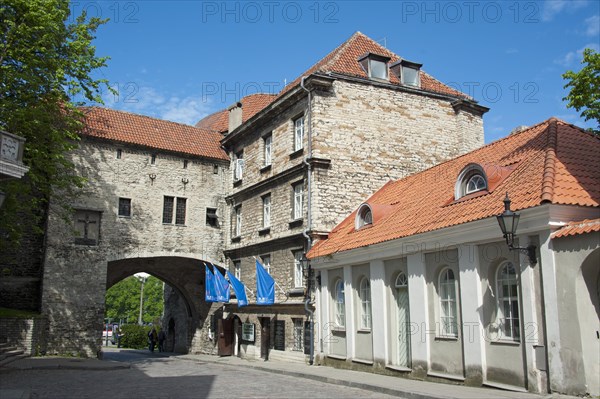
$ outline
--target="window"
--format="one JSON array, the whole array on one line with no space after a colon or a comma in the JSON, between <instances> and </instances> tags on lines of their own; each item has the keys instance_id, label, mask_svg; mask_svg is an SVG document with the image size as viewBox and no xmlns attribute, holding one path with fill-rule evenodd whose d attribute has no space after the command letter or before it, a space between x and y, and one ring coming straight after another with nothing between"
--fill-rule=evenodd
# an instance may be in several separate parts
<instances>
[{"instance_id":1,"label":"window","mask_svg":"<svg viewBox=\"0 0 600 399\"><path fill-rule=\"evenodd\" d=\"M183 160L183 169L187 169L188 167L188 160Z\"/></svg>"},{"instance_id":2,"label":"window","mask_svg":"<svg viewBox=\"0 0 600 399\"><path fill-rule=\"evenodd\" d=\"M270 166L272 163L272 135L269 135L264 137L264 166Z\"/></svg>"},{"instance_id":3,"label":"window","mask_svg":"<svg viewBox=\"0 0 600 399\"><path fill-rule=\"evenodd\" d=\"M466 195L488 189L487 179L482 167L476 164L469 164L460 173L455 186L455 199L458 199Z\"/></svg>"},{"instance_id":4,"label":"window","mask_svg":"<svg viewBox=\"0 0 600 399\"><path fill-rule=\"evenodd\" d=\"M303 215L303 182L299 182L293 186L293 212L292 216L294 220L302 219Z\"/></svg>"},{"instance_id":5,"label":"window","mask_svg":"<svg viewBox=\"0 0 600 399\"><path fill-rule=\"evenodd\" d=\"M360 282L359 289L359 300L361 304L360 313L360 329L371 329L371 299L370 282L367 277L363 277Z\"/></svg>"},{"instance_id":6,"label":"window","mask_svg":"<svg viewBox=\"0 0 600 399\"><path fill-rule=\"evenodd\" d=\"M270 194L263 197L262 196L263 208L263 228L269 228L271 224L271 196Z\"/></svg>"},{"instance_id":7,"label":"window","mask_svg":"<svg viewBox=\"0 0 600 399\"><path fill-rule=\"evenodd\" d=\"M242 210L241 205L238 205L238 206L234 208L235 219L234 228L234 232L233 236L236 237L242 236L241 235L242 213Z\"/></svg>"},{"instance_id":8,"label":"window","mask_svg":"<svg viewBox=\"0 0 600 399\"><path fill-rule=\"evenodd\" d=\"M234 275L238 280L241 279L241 262L240 260L236 260L233 265L234 271Z\"/></svg>"},{"instance_id":9,"label":"window","mask_svg":"<svg viewBox=\"0 0 600 399\"><path fill-rule=\"evenodd\" d=\"M262 255L260 258L265 270L267 271L267 273L271 274L271 256L269 255Z\"/></svg>"},{"instance_id":10,"label":"window","mask_svg":"<svg viewBox=\"0 0 600 399\"><path fill-rule=\"evenodd\" d=\"M131 199L127 198L119 198L118 209L118 216L125 217L131 217Z\"/></svg>"},{"instance_id":11,"label":"window","mask_svg":"<svg viewBox=\"0 0 600 399\"><path fill-rule=\"evenodd\" d=\"M345 327L345 310L344 283L342 279L338 279L335 284L335 324L341 327Z\"/></svg>"},{"instance_id":12,"label":"window","mask_svg":"<svg viewBox=\"0 0 600 399\"><path fill-rule=\"evenodd\" d=\"M449 268L444 268L440 274L439 279L440 320L440 334L443 336L457 337L457 332L456 282L453 271Z\"/></svg>"},{"instance_id":13,"label":"window","mask_svg":"<svg viewBox=\"0 0 600 399\"><path fill-rule=\"evenodd\" d=\"M155 165L156 164L156 160L157 156L156 154L152 154L151 157L151 165Z\"/></svg>"},{"instance_id":14,"label":"window","mask_svg":"<svg viewBox=\"0 0 600 399\"><path fill-rule=\"evenodd\" d=\"M219 166L217 164L213 164L213 174L218 174L219 172Z\"/></svg>"},{"instance_id":15,"label":"window","mask_svg":"<svg viewBox=\"0 0 600 399\"><path fill-rule=\"evenodd\" d=\"M420 85L419 76L419 70L415 68L408 66L402 66L401 79L402 83L406 85L418 87Z\"/></svg>"},{"instance_id":16,"label":"window","mask_svg":"<svg viewBox=\"0 0 600 399\"><path fill-rule=\"evenodd\" d=\"M173 217L175 214L175 225L185 225L186 211L186 206L187 198L178 198L171 196L164 196L163 209L163 224L173 224Z\"/></svg>"},{"instance_id":17,"label":"window","mask_svg":"<svg viewBox=\"0 0 600 399\"><path fill-rule=\"evenodd\" d=\"M388 80L388 72L387 63L379 60L371 59L369 61L369 77L379 79Z\"/></svg>"},{"instance_id":18,"label":"window","mask_svg":"<svg viewBox=\"0 0 600 399\"><path fill-rule=\"evenodd\" d=\"M162 219L163 224L168 224L172 223L174 206L174 197L170 196L165 196L164 198L163 209L163 221Z\"/></svg>"},{"instance_id":19,"label":"window","mask_svg":"<svg viewBox=\"0 0 600 399\"><path fill-rule=\"evenodd\" d=\"M520 337L519 308L518 282L515 267L511 262L503 262L498 269L497 273L498 321L501 333L504 338L519 341Z\"/></svg>"},{"instance_id":20,"label":"window","mask_svg":"<svg viewBox=\"0 0 600 399\"><path fill-rule=\"evenodd\" d=\"M304 287L304 282L302 264L303 250L298 250L293 252L294 260L294 286L297 288Z\"/></svg>"},{"instance_id":21,"label":"window","mask_svg":"<svg viewBox=\"0 0 600 399\"><path fill-rule=\"evenodd\" d=\"M237 181L242 179L243 175L244 165L243 152L239 152L234 155L234 180Z\"/></svg>"},{"instance_id":22,"label":"window","mask_svg":"<svg viewBox=\"0 0 600 399\"><path fill-rule=\"evenodd\" d=\"M368 204L362 204L359 208L356 216L355 227L357 230L365 226L373 224L372 210Z\"/></svg>"},{"instance_id":23,"label":"window","mask_svg":"<svg viewBox=\"0 0 600 399\"><path fill-rule=\"evenodd\" d=\"M206 208L206 225L209 226L214 227L218 227L218 223L217 210L216 208Z\"/></svg>"},{"instance_id":24,"label":"window","mask_svg":"<svg viewBox=\"0 0 600 399\"><path fill-rule=\"evenodd\" d=\"M302 351L303 349L303 320L299 318L294 318L292 319L293 323L293 350L296 351Z\"/></svg>"},{"instance_id":25,"label":"window","mask_svg":"<svg viewBox=\"0 0 600 399\"><path fill-rule=\"evenodd\" d=\"M303 148L304 134L304 116L300 117L294 121L294 133L295 131L294 138L294 151L298 151Z\"/></svg>"},{"instance_id":26,"label":"window","mask_svg":"<svg viewBox=\"0 0 600 399\"><path fill-rule=\"evenodd\" d=\"M116 156L117 159L121 159L122 157L122 151L121 149L117 149Z\"/></svg>"}]
</instances>

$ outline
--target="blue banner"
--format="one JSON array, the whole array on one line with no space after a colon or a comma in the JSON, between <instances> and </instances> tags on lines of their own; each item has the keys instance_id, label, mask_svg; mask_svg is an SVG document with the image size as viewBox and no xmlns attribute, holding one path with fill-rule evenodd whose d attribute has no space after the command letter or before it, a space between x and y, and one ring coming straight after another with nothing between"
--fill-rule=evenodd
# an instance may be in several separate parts
<instances>
[{"instance_id":1,"label":"blue banner","mask_svg":"<svg viewBox=\"0 0 600 399\"><path fill-rule=\"evenodd\" d=\"M230 299L229 283L214 264L212 264L215 278L214 282L217 300L217 302L223 302L228 303Z\"/></svg>"},{"instance_id":2,"label":"blue banner","mask_svg":"<svg viewBox=\"0 0 600 399\"><path fill-rule=\"evenodd\" d=\"M217 302L217 297L215 287L214 275L205 262L205 302Z\"/></svg>"},{"instance_id":3,"label":"blue banner","mask_svg":"<svg viewBox=\"0 0 600 399\"><path fill-rule=\"evenodd\" d=\"M230 284L234 291L237 299L237 306L239 307L248 306L248 303L245 286L234 276L227 270L227 275L229 279Z\"/></svg>"},{"instance_id":4,"label":"blue banner","mask_svg":"<svg viewBox=\"0 0 600 399\"><path fill-rule=\"evenodd\" d=\"M261 263L256 259L256 272L257 292L256 296L258 305L270 305L274 303L275 291L274 281L272 277L266 271Z\"/></svg>"}]
</instances>

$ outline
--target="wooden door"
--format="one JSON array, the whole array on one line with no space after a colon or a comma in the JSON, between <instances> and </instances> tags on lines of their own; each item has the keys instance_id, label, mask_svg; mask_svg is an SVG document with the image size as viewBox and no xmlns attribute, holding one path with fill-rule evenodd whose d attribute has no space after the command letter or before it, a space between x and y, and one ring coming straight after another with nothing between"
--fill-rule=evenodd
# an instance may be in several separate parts
<instances>
[{"instance_id":1,"label":"wooden door","mask_svg":"<svg viewBox=\"0 0 600 399\"><path fill-rule=\"evenodd\" d=\"M269 349L270 343L270 318L261 318L260 322L261 324L261 359L268 360Z\"/></svg>"},{"instance_id":2,"label":"wooden door","mask_svg":"<svg viewBox=\"0 0 600 399\"><path fill-rule=\"evenodd\" d=\"M218 356L231 356L233 353L233 320L223 319L218 319Z\"/></svg>"}]
</instances>

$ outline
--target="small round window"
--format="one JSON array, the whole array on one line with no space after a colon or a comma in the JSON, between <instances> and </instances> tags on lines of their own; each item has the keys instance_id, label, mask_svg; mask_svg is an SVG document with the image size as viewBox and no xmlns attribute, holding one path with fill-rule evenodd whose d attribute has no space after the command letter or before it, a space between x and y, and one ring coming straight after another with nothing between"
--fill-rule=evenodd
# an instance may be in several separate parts
<instances>
[{"instance_id":1,"label":"small round window","mask_svg":"<svg viewBox=\"0 0 600 399\"><path fill-rule=\"evenodd\" d=\"M484 177L479 174L474 174L467 182L466 187L465 194L469 194L478 191L486 189L486 182L484 178Z\"/></svg>"},{"instance_id":2,"label":"small round window","mask_svg":"<svg viewBox=\"0 0 600 399\"><path fill-rule=\"evenodd\" d=\"M373 217L371 208L367 204L363 204L359 209L357 216L355 225L356 229L359 229L367 225L371 225L373 222Z\"/></svg>"},{"instance_id":3,"label":"small round window","mask_svg":"<svg viewBox=\"0 0 600 399\"><path fill-rule=\"evenodd\" d=\"M488 189L486 176L481 166L476 164L470 164L462 170L458 177L455 188L455 199L457 200L462 197L472 193L473 193Z\"/></svg>"}]
</instances>

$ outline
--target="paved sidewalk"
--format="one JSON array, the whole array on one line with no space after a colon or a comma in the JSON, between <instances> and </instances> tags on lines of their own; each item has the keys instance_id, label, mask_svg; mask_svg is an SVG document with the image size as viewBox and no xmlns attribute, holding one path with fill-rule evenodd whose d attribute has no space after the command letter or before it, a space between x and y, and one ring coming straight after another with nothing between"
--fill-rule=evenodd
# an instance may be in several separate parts
<instances>
[{"instance_id":1,"label":"paved sidewalk","mask_svg":"<svg viewBox=\"0 0 600 399\"><path fill-rule=\"evenodd\" d=\"M446 399L453 398L476 399L565 399L574 397L555 394L544 395L507 391L489 388L478 388L422 381L335 368L326 366L311 366L304 364L271 360L267 362L260 360L247 360L236 357L220 357L208 355L183 355L171 353L161 353L155 352L153 356L160 357L171 357L187 361L202 363L214 363L236 367L248 367L258 370L339 385L369 390L373 392L398 396L409 399ZM110 370L130 368L132 364L108 360L50 357L19 359L3 367L7 369L60 369L83 370ZM29 398L29 393L25 391L10 390L0 390L0 399L14 399ZM138 351L146 354L148 351Z\"/></svg>"}]
</instances>

